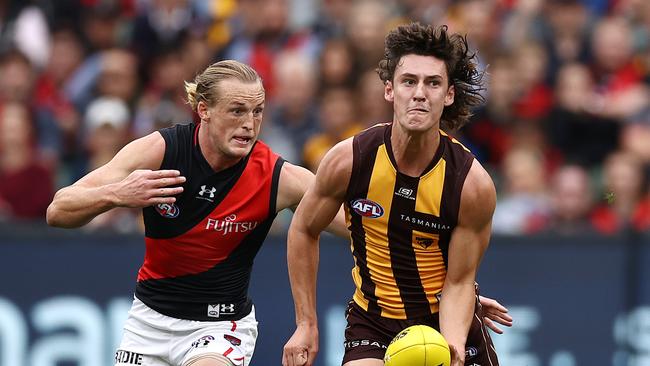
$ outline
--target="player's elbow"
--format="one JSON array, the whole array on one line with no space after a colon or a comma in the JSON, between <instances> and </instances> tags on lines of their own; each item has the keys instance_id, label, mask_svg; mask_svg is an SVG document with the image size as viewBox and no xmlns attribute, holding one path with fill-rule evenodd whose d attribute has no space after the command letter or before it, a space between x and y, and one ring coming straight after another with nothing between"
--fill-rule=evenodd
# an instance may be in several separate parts
<instances>
[{"instance_id":1,"label":"player's elbow","mask_svg":"<svg viewBox=\"0 0 650 366\"><path fill-rule=\"evenodd\" d=\"M56 227L63 227L64 222L63 221L61 217L62 216L55 203L53 201L48 207L46 213L46 221L49 226Z\"/></svg>"},{"instance_id":2,"label":"player's elbow","mask_svg":"<svg viewBox=\"0 0 650 366\"><path fill-rule=\"evenodd\" d=\"M76 224L66 219L65 213L59 208L55 202L52 202L48 207L46 213L46 221L49 226L63 228L76 228L82 225Z\"/></svg>"}]
</instances>

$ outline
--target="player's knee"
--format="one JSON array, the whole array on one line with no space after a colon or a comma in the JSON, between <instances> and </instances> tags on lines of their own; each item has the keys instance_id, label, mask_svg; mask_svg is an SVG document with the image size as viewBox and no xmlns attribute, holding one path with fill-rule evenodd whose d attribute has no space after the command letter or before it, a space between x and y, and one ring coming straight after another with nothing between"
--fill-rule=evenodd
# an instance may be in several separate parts
<instances>
[{"instance_id":1,"label":"player's knee","mask_svg":"<svg viewBox=\"0 0 650 366\"><path fill-rule=\"evenodd\" d=\"M191 358L184 363L183 362L183 366L239 366L234 363L227 357L217 353L207 353L203 354L197 355Z\"/></svg>"}]
</instances>

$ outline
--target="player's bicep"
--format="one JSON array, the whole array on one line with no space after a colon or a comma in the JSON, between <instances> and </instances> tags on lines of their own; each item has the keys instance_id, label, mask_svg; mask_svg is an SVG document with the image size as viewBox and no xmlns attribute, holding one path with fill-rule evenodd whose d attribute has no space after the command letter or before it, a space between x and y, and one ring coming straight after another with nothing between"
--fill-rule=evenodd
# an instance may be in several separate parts
<instances>
[{"instance_id":1,"label":"player's bicep","mask_svg":"<svg viewBox=\"0 0 650 366\"><path fill-rule=\"evenodd\" d=\"M489 242L492 218L496 203L496 192L491 179L487 173L475 159L469 173L462 190L458 224L453 232L449 248L449 258L447 280L451 282L473 282L480 262Z\"/></svg>"},{"instance_id":2,"label":"player's bicep","mask_svg":"<svg viewBox=\"0 0 650 366\"><path fill-rule=\"evenodd\" d=\"M155 132L133 141L125 146L106 164L92 171L74 184L86 187L96 187L117 182L125 178L132 172L139 169L145 169L154 170L159 169L163 159L165 150L165 142L162 136L159 132Z\"/></svg>"},{"instance_id":3,"label":"player's bicep","mask_svg":"<svg viewBox=\"0 0 650 366\"><path fill-rule=\"evenodd\" d=\"M299 203L305 194L308 188L314 182L314 174L310 171L302 167L285 162L282 166L280 174L279 183L278 194L276 202L276 210L280 211L287 208L295 211Z\"/></svg>"}]
</instances>

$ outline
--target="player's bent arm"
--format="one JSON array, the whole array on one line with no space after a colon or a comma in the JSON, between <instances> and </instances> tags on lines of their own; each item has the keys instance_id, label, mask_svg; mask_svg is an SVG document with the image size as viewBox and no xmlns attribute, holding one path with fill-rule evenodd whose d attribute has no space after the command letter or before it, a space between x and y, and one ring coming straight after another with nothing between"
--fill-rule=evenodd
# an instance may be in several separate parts
<instances>
[{"instance_id":1,"label":"player's bent arm","mask_svg":"<svg viewBox=\"0 0 650 366\"><path fill-rule=\"evenodd\" d=\"M172 203L176 199L172 196L182 192L182 187L170 187L184 182L185 178L180 176L179 171L169 170L154 170L159 168L163 160L165 148L165 141L160 133L155 132L151 134L131 142L121 149L111 161L91 172L72 185L61 189L57 192L47 210L46 219L49 225L58 227L71 228L82 226L98 215L115 207L145 207L160 203Z\"/></svg>"},{"instance_id":2,"label":"player's bent arm","mask_svg":"<svg viewBox=\"0 0 650 366\"><path fill-rule=\"evenodd\" d=\"M320 165L313 184L308 188L293 217L288 234L288 260L289 272L296 309L297 322L304 320L308 322L315 320L315 294L316 274L318 263L318 241L320 234L327 226L338 212L343 201L347 184L350 178L352 166L352 140L348 139L338 144L327 153Z\"/></svg>"},{"instance_id":3,"label":"player's bent arm","mask_svg":"<svg viewBox=\"0 0 650 366\"><path fill-rule=\"evenodd\" d=\"M292 220L288 234L287 253L289 274L296 315L296 330L284 347L283 358L283 365L287 366L302 365L302 359L306 358L304 365L311 366L318 351L318 333L316 309L316 280L319 258L319 238L320 234L336 215L342 204L347 184L341 184L349 181L352 165L352 148L351 139L340 143L327 153L320 165L314 182L308 189L298 206Z\"/></svg>"},{"instance_id":4,"label":"player's bent arm","mask_svg":"<svg viewBox=\"0 0 650 366\"><path fill-rule=\"evenodd\" d=\"M280 175L277 201L276 204L276 209L278 212L287 208L295 212L299 203L305 194L308 188L313 184L315 177L311 171L302 167L285 162L282 167ZM344 210L341 207L334 218L325 230L340 237L348 238L348 232L345 220Z\"/></svg>"},{"instance_id":5,"label":"player's bent arm","mask_svg":"<svg viewBox=\"0 0 650 366\"><path fill-rule=\"evenodd\" d=\"M488 245L491 229L492 216L496 205L496 193L494 185L488 174L478 162L474 160L465 182L462 190L458 222L450 240L448 259L448 269L443 287L440 308L440 324L441 332L449 344L456 351L452 351L452 365L463 365L465 354L465 344L474 313L475 299L475 279L477 270L483 255Z\"/></svg>"}]
</instances>

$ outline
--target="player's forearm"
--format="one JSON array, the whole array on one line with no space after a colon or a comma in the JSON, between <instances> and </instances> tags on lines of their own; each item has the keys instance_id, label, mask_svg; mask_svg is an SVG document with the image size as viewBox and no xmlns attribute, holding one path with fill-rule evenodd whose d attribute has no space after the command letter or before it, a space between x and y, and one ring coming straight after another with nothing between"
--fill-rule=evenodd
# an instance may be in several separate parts
<instances>
[{"instance_id":1,"label":"player's forearm","mask_svg":"<svg viewBox=\"0 0 650 366\"><path fill-rule=\"evenodd\" d=\"M475 288L473 283L466 284L446 285L442 295L439 314L441 334L445 337L450 346L455 347L458 353L464 356L466 340L474 314L475 302Z\"/></svg>"},{"instance_id":2,"label":"player's forearm","mask_svg":"<svg viewBox=\"0 0 650 366\"><path fill-rule=\"evenodd\" d=\"M319 249L318 237L314 237L297 230L293 224L289 232L287 246L288 269L295 308L296 318L296 324L304 323L309 325L313 325L317 323L316 307L316 281L319 259Z\"/></svg>"},{"instance_id":3,"label":"player's forearm","mask_svg":"<svg viewBox=\"0 0 650 366\"><path fill-rule=\"evenodd\" d=\"M73 185L62 189L57 192L52 202L47 209L46 218L48 225L57 227L68 228L74 228L82 226L89 222L96 216L117 206L116 199L112 189L110 185L94 188Z\"/></svg>"}]
</instances>

